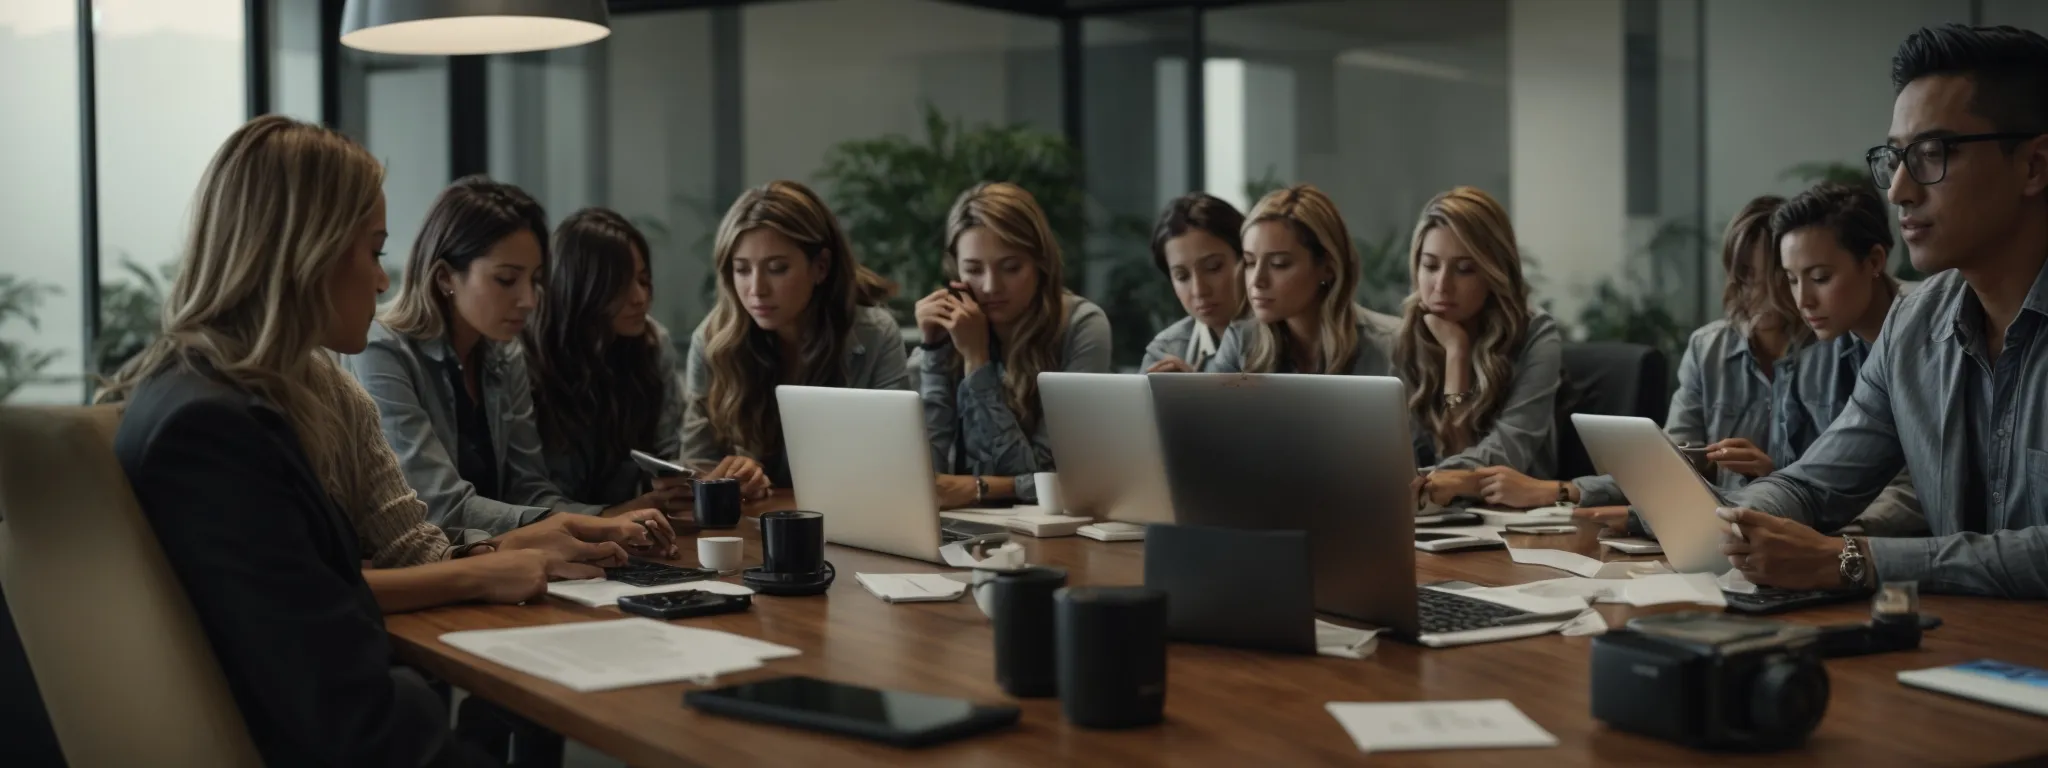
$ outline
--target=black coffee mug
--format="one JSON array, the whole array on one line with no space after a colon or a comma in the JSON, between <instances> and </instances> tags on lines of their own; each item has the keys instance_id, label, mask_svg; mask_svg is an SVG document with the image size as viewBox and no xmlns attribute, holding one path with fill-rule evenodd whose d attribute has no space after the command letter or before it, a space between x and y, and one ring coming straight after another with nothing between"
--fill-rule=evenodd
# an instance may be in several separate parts
<instances>
[{"instance_id":1,"label":"black coffee mug","mask_svg":"<svg viewBox=\"0 0 2048 768\"><path fill-rule=\"evenodd\" d=\"M824 543L823 516L817 512L797 510L781 510L762 514L759 518L762 542L763 560L762 573L776 575L809 575L821 572L824 567L823 549Z\"/></svg>"},{"instance_id":2,"label":"black coffee mug","mask_svg":"<svg viewBox=\"0 0 2048 768\"><path fill-rule=\"evenodd\" d=\"M741 485L735 478L697 479L693 484L695 521L700 528L711 529L729 529L737 526L742 516Z\"/></svg>"},{"instance_id":3,"label":"black coffee mug","mask_svg":"<svg viewBox=\"0 0 2048 768\"><path fill-rule=\"evenodd\" d=\"M981 588L987 589L993 626L996 679L1006 693L1017 698L1058 696L1055 633L1054 593L1066 585L1067 571L1054 567L1029 567L996 575Z\"/></svg>"},{"instance_id":4,"label":"black coffee mug","mask_svg":"<svg viewBox=\"0 0 2048 768\"><path fill-rule=\"evenodd\" d=\"M1056 653L1057 677L1063 712L1070 723L1087 728L1128 728L1161 723L1166 689L1166 623L1168 600L1165 592L1139 587L1081 587L1062 589L1055 593Z\"/></svg>"}]
</instances>

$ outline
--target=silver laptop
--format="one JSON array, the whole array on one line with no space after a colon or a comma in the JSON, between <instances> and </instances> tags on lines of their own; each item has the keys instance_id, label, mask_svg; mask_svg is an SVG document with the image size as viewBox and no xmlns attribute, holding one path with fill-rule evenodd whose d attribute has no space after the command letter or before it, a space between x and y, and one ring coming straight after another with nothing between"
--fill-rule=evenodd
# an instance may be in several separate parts
<instances>
[{"instance_id":1,"label":"silver laptop","mask_svg":"<svg viewBox=\"0 0 2048 768\"><path fill-rule=\"evenodd\" d=\"M1169 523L1174 521L1154 418L1151 390L1145 375L1043 372L1038 380L1051 449L1057 460L1061 502L1067 514L1133 523Z\"/></svg>"},{"instance_id":2,"label":"silver laptop","mask_svg":"<svg viewBox=\"0 0 2048 768\"><path fill-rule=\"evenodd\" d=\"M1415 579L1414 516L1416 465L1403 383L1392 377L1268 374L1177 374L1148 377L1177 524L1308 531L1315 610L1387 627L1403 638L1434 644L1429 636L1495 626L1528 613L1448 592L1419 589Z\"/></svg>"},{"instance_id":3,"label":"silver laptop","mask_svg":"<svg viewBox=\"0 0 2048 768\"><path fill-rule=\"evenodd\" d=\"M919 393L902 390L877 390L781 385L776 391L797 508L823 513L826 542L934 562L941 562L942 535L934 477Z\"/></svg>"},{"instance_id":4,"label":"silver laptop","mask_svg":"<svg viewBox=\"0 0 2048 768\"><path fill-rule=\"evenodd\" d=\"M1674 571L1724 573L1733 566L1720 551L1722 524L1713 511L1723 503L1712 486L1694 470L1689 462L1654 421L1640 417L1572 414L1573 423L1596 469L1615 478L1629 502L1649 523Z\"/></svg>"}]
</instances>

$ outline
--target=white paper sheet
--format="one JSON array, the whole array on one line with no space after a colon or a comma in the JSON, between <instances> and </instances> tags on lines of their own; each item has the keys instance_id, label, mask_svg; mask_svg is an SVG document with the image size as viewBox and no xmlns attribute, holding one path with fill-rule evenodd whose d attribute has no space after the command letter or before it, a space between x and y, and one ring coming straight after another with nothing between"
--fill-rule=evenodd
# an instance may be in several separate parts
<instances>
[{"instance_id":1,"label":"white paper sheet","mask_svg":"<svg viewBox=\"0 0 2048 768\"><path fill-rule=\"evenodd\" d=\"M1604 618L1598 611L1589 608L1558 631L1562 636L1587 636L1604 634L1610 627Z\"/></svg>"},{"instance_id":2,"label":"white paper sheet","mask_svg":"<svg viewBox=\"0 0 2048 768\"><path fill-rule=\"evenodd\" d=\"M1694 603L1715 607L1726 607L1726 600L1714 573L1690 573L1682 574L1666 573L1638 577L1629 581L1622 591L1623 601L1637 607L1674 603Z\"/></svg>"},{"instance_id":3,"label":"white paper sheet","mask_svg":"<svg viewBox=\"0 0 2048 768\"><path fill-rule=\"evenodd\" d=\"M1572 507L1547 507L1525 510L1483 507L1471 507L1469 511L1479 514L1484 522L1489 525L1567 523L1572 520Z\"/></svg>"},{"instance_id":4,"label":"white paper sheet","mask_svg":"<svg viewBox=\"0 0 2048 768\"><path fill-rule=\"evenodd\" d=\"M731 595L753 594L754 590L743 585L713 580L694 581L675 584L643 587L601 578L593 579L549 582L547 594L591 607L602 607L616 604L619 598L624 596L677 591L694 590Z\"/></svg>"},{"instance_id":5,"label":"white paper sheet","mask_svg":"<svg viewBox=\"0 0 2048 768\"><path fill-rule=\"evenodd\" d=\"M1353 659L1363 659L1370 656L1376 651L1378 636L1386 630L1378 628L1368 629L1358 629L1337 625L1317 618L1315 625L1317 650L1319 655Z\"/></svg>"},{"instance_id":6,"label":"white paper sheet","mask_svg":"<svg viewBox=\"0 0 2048 768\"><path fill-rule=\"evenodd\" d=\"M1025 566L1024 551L1020 545L1013 541L1006 542L991 549L985 550L988 556L984 559L978 559L968 549L964 541L947 543L941 547L940 553L945 564L958 568L986 568L1013 569Z\"/></svg>"},{"instance_id":7,"label":"white paper sheet","mask_svg":"<svg viewBox=\"0 0 2048 768\"><path fill-rule=\"evenodd\" d=\"M449 645L522 672L543 678L580 692L587 692L686 680L707 681L719 675L757 668L767 659L798 655L797 650L723 632L680 626L645 618L609 620L505 629L463 631L444 634L439 638Z\"/></svg>"},{"instance_id":8,"label":"white paper sheet","mask_svg":"<svg viewBox=\"0 0 2048 768\"><path fill-rule=\"evenodd\" d=\"M1506 699L1471 701L1328 703L1326 707L1364 752L1478 748L1555 747L1558 739L1534 722Z\"/></svg>"},{"instance_id":9,"label":"white paper sheet","mask_svg":"<svg viewBox=\"0 0 2048 768\"><path fill-rule=\"evenodd\" d=\"M1758 586L1751 582L1738 570L1732 568L1719 576L1717 581L1721 589L1725 592L1740 594L1756 594Z\"/></svg>"},{"instance_id":10,"label":"white paper sheet","mask_svg":"<svg viewBox=\"0 0 2048 768\"><path fill-rule=\"evenodd\" d=\"M1575 574L1581 577L1615 579L1646 573L1669 572L1669 568L1661 561L1626 561L1604 562L1566 550L1539 548L1512 548L1508 549L1512 560L1517 563L1547 566Z\"/></svg>"},{"instance_id":11,"label":"white paper sheet","mask_svg":"<svg viewBox=\"0 0 2048 768\"><path fill-rule=\"evenodd\" d=\"M872 594L886 602L935 602L957 600L966 592L967 584L943 574L877 574L855 573L856 580Z\"/></svg>"}]
</instances>

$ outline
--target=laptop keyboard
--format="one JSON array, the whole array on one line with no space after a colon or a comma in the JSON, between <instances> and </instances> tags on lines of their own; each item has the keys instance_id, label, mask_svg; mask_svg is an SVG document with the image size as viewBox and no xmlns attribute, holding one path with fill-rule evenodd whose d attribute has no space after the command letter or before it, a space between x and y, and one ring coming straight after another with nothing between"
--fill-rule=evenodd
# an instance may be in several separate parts
<instances>
[{"instance_id":1,"label":"laptop keyboard","mask_svg":"<svg viewBox=\"0 0 2048 768\"><path fill-rule=\"evenodd\" d=\"M662 586L715 577L717 572L702 569L679 567L632 557L627 566L605 569L607 579L641 587Z\"/></svg>"},{"instance_id":2,"label":"laptop keyboard","mask_svg":"<svg viewBox=\"0 0 2048 768\"><path fill-rule=\"evenodd\" d=\"M1530 612L1501 604L1469 597L1437 589L1419 588L1417 593L1420 634L1436 634L1494 627L1500 624L1501 620L1526 615Z\"/></svg>"}]
</instances>

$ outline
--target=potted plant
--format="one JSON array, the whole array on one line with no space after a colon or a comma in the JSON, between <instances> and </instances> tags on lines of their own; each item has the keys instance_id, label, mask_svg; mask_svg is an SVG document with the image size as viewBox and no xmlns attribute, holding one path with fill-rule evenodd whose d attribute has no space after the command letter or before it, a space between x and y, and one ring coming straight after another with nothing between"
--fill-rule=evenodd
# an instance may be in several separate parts
<instances>
[{"instance_id":1,"label":"potted plant","mask_svg":"<svg viewBox=\"0 0 2048 768\"><path fill-rule=\"evenodd\" d=\"M54 351L32 349L25 343L0 338L0 401L5 401L23 386L34 381L44 368L58 356ZM11 321L20 321L32 329L40 329L39 320L36 311L45 297L59 292L56 287L0 273L0 327Z\"/></svg>"}]
</instances>

